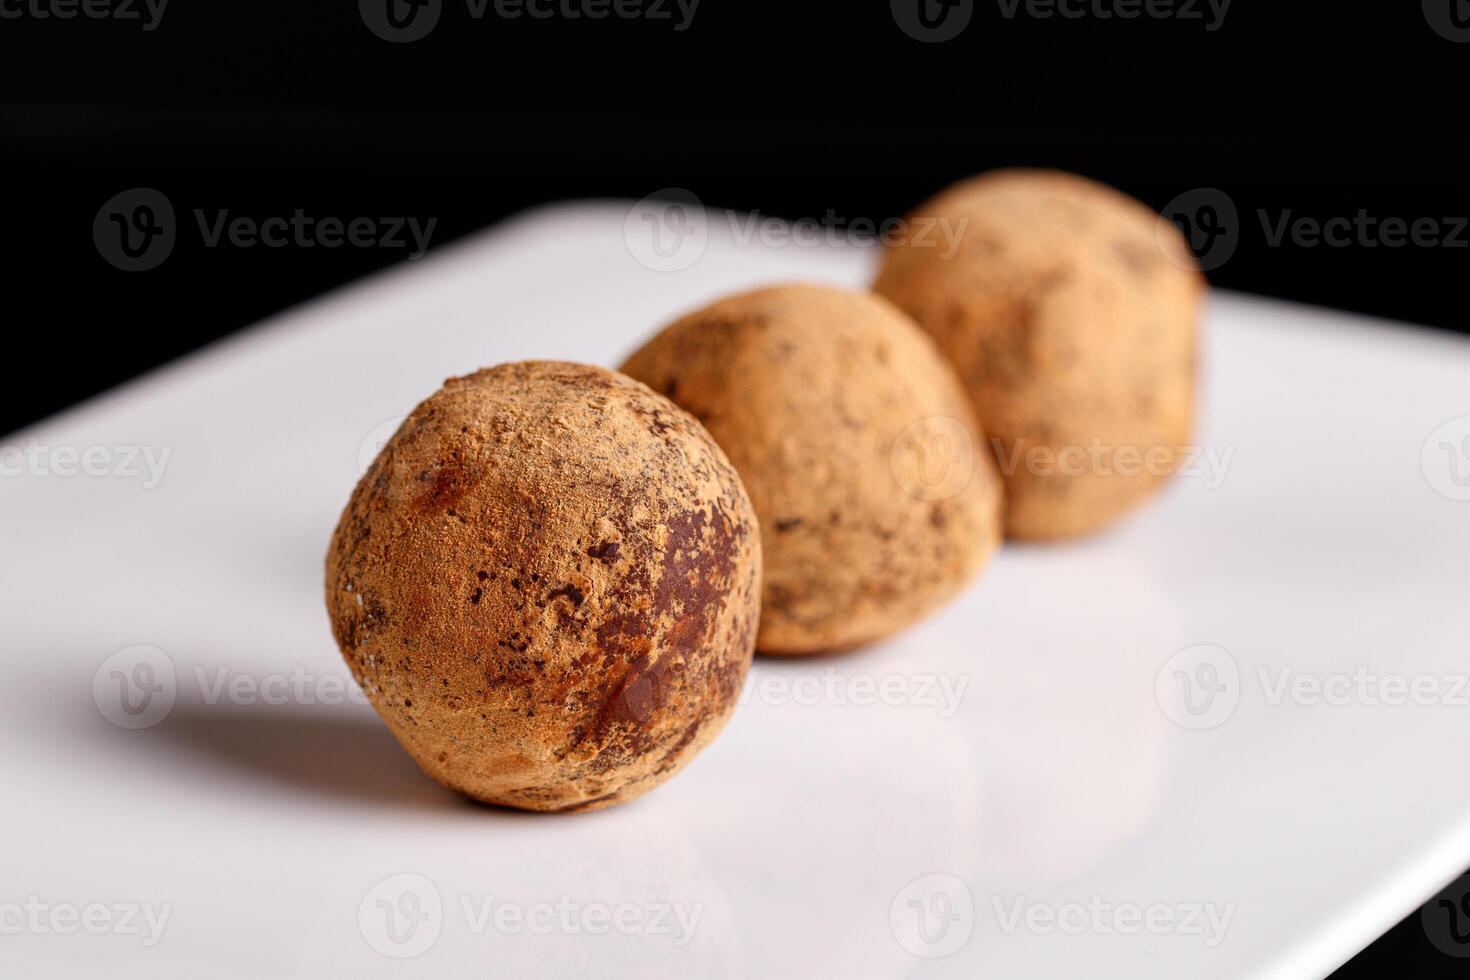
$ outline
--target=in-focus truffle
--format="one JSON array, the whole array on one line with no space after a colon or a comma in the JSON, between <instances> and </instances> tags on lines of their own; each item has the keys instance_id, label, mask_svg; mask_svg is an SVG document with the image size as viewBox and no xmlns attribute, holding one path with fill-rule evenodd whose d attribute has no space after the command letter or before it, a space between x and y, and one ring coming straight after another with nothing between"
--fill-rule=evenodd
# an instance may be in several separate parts
<instances>
[{"instance_id":1,"label":"in-focus truffle","mask_svg":"<svg viewBox=\"0 0 1470 980\"><path fill-rule=\"evenodd\" d=\"M543 811L596 809L636 797L668 778L714 738L735 706L752 655L758 616L760 540L754 513L733 467L699 424L661 396L615 372L570 363L531 362L502 365L448 382L404 422L358 485L336 531L327 560L326 596L335 636L348 665L389 727L426 772L447 786L486 802Z\"/></svg>"}]
</instances>

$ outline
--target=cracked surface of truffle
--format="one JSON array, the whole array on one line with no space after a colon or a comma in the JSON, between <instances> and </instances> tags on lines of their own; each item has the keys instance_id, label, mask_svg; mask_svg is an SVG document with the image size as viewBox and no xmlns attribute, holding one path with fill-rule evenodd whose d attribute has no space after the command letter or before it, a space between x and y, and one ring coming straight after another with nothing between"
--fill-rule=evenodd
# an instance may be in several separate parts
<instances>
[{"instance_id":1,"label":"cracked surface of truffle","mask_svg":"<svg viewBox=\"0 0 1470 980\"><path fill-rule=\"evenodd\" d=\"M636 381L604 369L563 362L522 362L452 379L408 416L357 486L336 530L327 557L326 598L334 635L351 670L388 726L427 774L449 787L485 802L543 811L593 810L636 797L671 776L714 738L733 710L752 657L759 610L760 538L755 516L734 468L708 434L686 413Z\"/></svg>"},{"instance_id":2,"label":"cracked surface of truffle","mask_svg":"<svg viewBox=\"0 0 1470 980\"><path fill-rule=\"evenodd\" d=\"M621 369L674 400L704 423L739 471L761 521L765 565L758 649L775 655L836 652L875 640L916 621L960 590L993 551L999 539L999 482L963 390L931 340L890 303L870 294L820 286L791 284L729 297L675 322L629 357Z\"/></svg>"},{"instance_id":3,"label":"cracked surface of truffle","mask_svg":"<svg viewBox=\"0 0 1470 980\"><path fill-rule=\"evenodd\" d=\"M1132 198L1096 182L1061 172L1004 169L957 184L917 208L907 221L915 229L943 220L960 237L956 252L909 242L888 248L874 288L902 308L933 336L955 366L994 445L1006 486L1006 530L1012 537L1043 539L1077 535L1099 528L1143 501L1179 463L1193 427L1198 319L1206 285L1178 229Z\"/></svg>"}]
</instances>

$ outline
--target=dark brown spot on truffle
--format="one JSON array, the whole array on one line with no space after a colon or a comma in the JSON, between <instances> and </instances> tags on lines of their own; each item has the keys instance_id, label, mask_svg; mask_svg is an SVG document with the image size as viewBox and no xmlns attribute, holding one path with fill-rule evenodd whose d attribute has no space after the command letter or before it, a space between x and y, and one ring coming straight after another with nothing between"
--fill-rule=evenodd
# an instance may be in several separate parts
<instances>
[{"instance_id":1,"label":"dark brown spot on truffle","mask_svg":"<svg viewBox=\"0 0 1470 980\"><path fill-rule=\"evenodd\" d=\"M549 603L559 597L565 597L569 599L573 606L580 606L584 600L585 596L581 589L572 584L567 584L559 588L548 593L547 600Z\"/></svg>"},{"instance_id":2,"label":"dark brown spot on truffle","mask_svg":"<svg viewBox=\"0 0 1470 980\"><path fill-rule=\"evenodd\" d=\"M616 541L604 541L587 549L587 555L598 560L610 563L617 562L621 549L621 544Z\"/></svg>"}]
</instances>

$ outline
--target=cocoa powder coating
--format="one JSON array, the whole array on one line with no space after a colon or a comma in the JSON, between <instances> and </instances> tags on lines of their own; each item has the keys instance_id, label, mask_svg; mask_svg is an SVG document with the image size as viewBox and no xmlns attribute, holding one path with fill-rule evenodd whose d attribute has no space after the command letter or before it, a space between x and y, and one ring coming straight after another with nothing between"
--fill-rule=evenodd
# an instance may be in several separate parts
<instances>
[{"instance_id":1,"label":"cocoa powder coating","mask_svg":"<svg viewBox=\"0 0 1470 980\"><path fill-rule=\"evenodd\" d=\"M888 249L874 288L909 313L935 339L955 366L995 447L1006 484L1008 534L1020 538L1059 538L1096 530L1138 504L1173 470L1190 438L1194 413L1197 328L1206 283L1178 230L1143 205L1112 189L1071 173L1004 169L958 184L919 207L907 220L913 229L941 223L960 240L955 252L918 236Z\"/></svg>"},{"instance_id":2,"label":"cocoa powder coating","mask_svg":"<svg viewBox=\"0 0 1470 980\"><path fill-rule=\"evenodd\" d=\"M729 297L676 321L627 359L622 370L679 403L703 423L733 461L760 517L765 563L759 650L775 654L810 654L841 650L879 639L919 619L959 591L975 574L998 544L1000 489L992 461L963 389L931 340L891 303L870 294L822 286L791 285Z\"/></svg>"},{"instance_id":3,"label":"cocoa powder coating","mask_svg":"<svg viewBox=\"0 0 1470 980\"><path fill-rule=\"evenodd\" d=\"M384 721L427 773L445 785L485 802L541 811L593 810L636 797L670 777L713 739L731 714L752 658L759 610L760 534L752 507L729 460L694 419L641 384L612 371L559 361L506 364L448 381L404 422L358 485L336 531L327 557L326 598L334 634L346 661Z\"/></svg>"}]
</instances>

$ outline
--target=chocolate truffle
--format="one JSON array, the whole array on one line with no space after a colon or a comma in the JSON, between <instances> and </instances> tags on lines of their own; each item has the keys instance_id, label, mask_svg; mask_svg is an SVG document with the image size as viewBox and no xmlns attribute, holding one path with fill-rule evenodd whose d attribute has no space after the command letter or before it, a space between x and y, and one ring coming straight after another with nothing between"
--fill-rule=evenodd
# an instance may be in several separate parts
<instances>
[{"instance_id":1,"label":"chocolate truffle","mask_svg":"<svg viewBox=\"0 0 1470 980\"><path fill-rule=\"evenodd\" d=\"M1112 189L1073 174L1005 169L958 184L919 207L906 221L913 233L888 249L874 288L913 316L952 360L992 441L1006 486L1006 529L1013 537L1044 539L1083 534L1105 525L1142 501L1176 468L1190 439L1194 410L1197 325L1206 284L1178 229L1140 203ZM946 235L917 233L943 224Z\"/></svg>"},{"instance_id":2,"label":"chocolate truffle","mask_svg":"<svg viewBox=\"0 0 1470 980\"><path fill-rule=\"evenodd\" d=\"M760 534L750 502L725 454L693 418L641 384L606 369L559 362L506 364L449 381L407 418L357 486L336 531L327 559L326 598L335 637L351 670L388 726L427 773L447 786L485 802L541 811L591 810L634 798L666 780L713 740L732 712L751 660L759 611Z\"/></svg>"},{"instance_id":3,"label":"chocolate truffle","mask_svg":"<svg viewBox=\"0 0 1470 980\"><path fill-rule=\"evenodd\" d=\"M758 649L771 654L808 654L841 650L875 640L915 622L959 591L978 571L999 541L1000 486L962 387L930 339L893 305L871 294L821 286L790 285L732 296L674 322L628 359L622 369L678 403L703 422L740 472L761 521L765 567Z\"/></svg>"}]
</instances>

